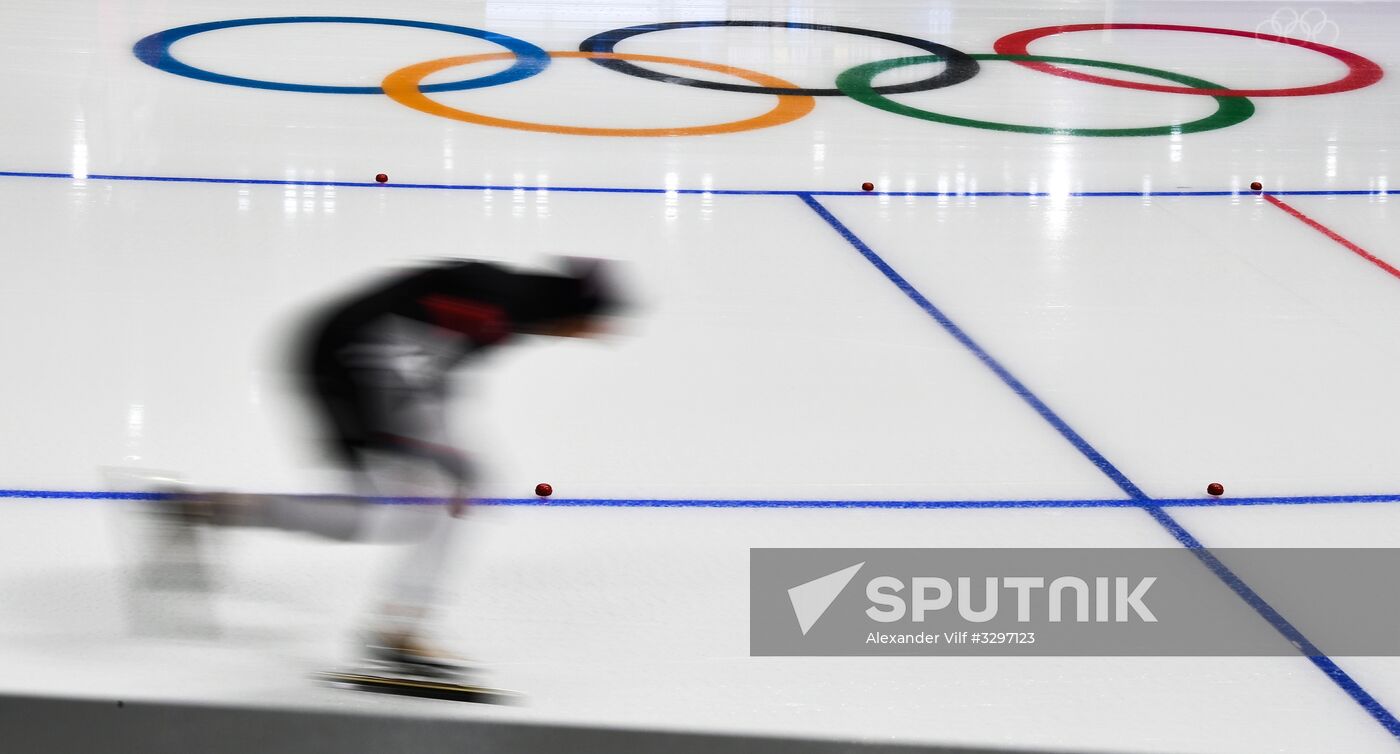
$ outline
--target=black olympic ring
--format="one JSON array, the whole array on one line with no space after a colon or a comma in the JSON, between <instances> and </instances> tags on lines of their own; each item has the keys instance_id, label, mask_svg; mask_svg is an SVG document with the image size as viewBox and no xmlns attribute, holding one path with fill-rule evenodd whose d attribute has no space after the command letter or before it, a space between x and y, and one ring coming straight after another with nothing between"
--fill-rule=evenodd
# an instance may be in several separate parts
<instances>
[{"instance_id":1,"label":"black olympic ring","mask_svg":"<svg viewBox=\"0 0 1400 754\"><path fill-rule=\"evenodd\" d=\"M647 24L607 31L583 40L578 49L583 52L612 53L618 43L630 37L653 32L684 28L711 27L764 27L793 28L844 33L902 43L931 53L947 62L944 70L929 78L909 83L876 87L875 92L888 95L932 90L964 82L979 73L979 63L966 53L938 43L893 33L852 27L796 22L723 20L719 21L687 21ZM789 88L712 82L656 72L620 59L593 59L594 63L621 73L648 79L711 90L779 95L845 96L839 88Z\"/></svg>"}]
</instances>

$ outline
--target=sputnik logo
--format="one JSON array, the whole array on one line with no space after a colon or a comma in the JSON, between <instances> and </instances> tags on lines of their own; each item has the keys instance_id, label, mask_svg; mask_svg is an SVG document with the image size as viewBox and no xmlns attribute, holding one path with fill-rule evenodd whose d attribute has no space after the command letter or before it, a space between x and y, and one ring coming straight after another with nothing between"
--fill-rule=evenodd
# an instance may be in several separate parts
<instances>
[{"instance_id":1,"label":"sputnik logo","mask_svg":"<svg viewBox=\"0 0 1400 754\"><path fill-rule=\"evenodd\" d=\"M813 625L818 621L866 562L862 562L857 564L789 589L789 597L803 635L805 636Z\"/></svg>"}]
</instances>

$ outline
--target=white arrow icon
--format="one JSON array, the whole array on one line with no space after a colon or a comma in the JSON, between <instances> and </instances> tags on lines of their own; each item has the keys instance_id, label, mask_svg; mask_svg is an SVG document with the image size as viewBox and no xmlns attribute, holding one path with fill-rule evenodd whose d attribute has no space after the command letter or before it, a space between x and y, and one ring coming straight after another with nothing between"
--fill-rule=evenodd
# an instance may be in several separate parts
<instances>
[{"instance_id":1,"label":"white arrow icon","mask_svg":"<svg viewBox=\"0 0 1400 754\"><path fill-rule=\"evenodd\" d=\"M863 562L789 589L788 594L803 635L817 622L865 563Z\"/></svg>"}]
</instances>

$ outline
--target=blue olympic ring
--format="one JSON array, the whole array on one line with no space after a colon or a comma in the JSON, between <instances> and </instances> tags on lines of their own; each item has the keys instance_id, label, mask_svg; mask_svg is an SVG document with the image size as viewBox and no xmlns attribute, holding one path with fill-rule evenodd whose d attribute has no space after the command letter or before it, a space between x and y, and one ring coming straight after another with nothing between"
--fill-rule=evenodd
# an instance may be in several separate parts
<instances>
[{"instance_id":1,"label":"blue olympic ring","mask_svg":"<svg viewBox=\"0 0 1400 754\"><path fill-rule=\"evenodd\" d=\"M549 65L550 57L546 51L526 41L494 32L466 27L419 21L383 18L330 16L288 16L226 20L189 25L156 32L138 41L134 47L136 57L151 66L170 73L209 82L264 89L300 92L343 94L384 94L380 86L338 86L286 83L228 76L191 66L175 58L169 49L175 42L190 36L213 30L245 26L293 23L350 23L413 27L447 32L481 39L500 45L515 55L517 60L511 67L497 73L474 79L422 86L422 92L453 91L488 87L515 82L536 75Z\"/></svg>"}]
</instances>

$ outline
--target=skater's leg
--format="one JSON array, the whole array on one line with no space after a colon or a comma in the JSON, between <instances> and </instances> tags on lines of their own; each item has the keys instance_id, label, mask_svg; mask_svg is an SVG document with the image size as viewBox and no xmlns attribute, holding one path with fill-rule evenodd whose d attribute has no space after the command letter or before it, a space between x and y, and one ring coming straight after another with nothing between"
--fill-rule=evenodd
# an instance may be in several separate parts
<instances>
[{"instance_id":1,"label":"skater's leg","mask_svg":"<svg viewBox=\"0 0 1400 754\"><path fill-rule=\"evenodd\" d=\"M338 541L378 543L411 543L423 539L438 526L441 518L447 518L446 507L437 503L452 500L455 493L426 495L432 499L408 502L400 496L382 496L367 488L368 495L360 496L311 496L247 493L183 493L178 496L190 521L225 527L266 528L289 532L304 533Z\"/></svg>"},{"instance_id":2,"label":"skater's leg","mask_svg":"<svg viewBox=\"0 0 1400 754\"><path fill-rule=\"evenodd\" d=\"M459 523L443 505L385 505L376 511L369 528L375 540L409 542L389 571L383 587L383 596L371 626L371 652L382 658L418 664L446 658L426 647L422 639L428 620L439 601L442 581L445 576ZM382 496L445 499L465 498L469 475L466 464L461 462L444 462L445 455L435 453L378 455L366 465L366 483Z\"/></svg>"},{"instance_id":3,"label":"skater's leg","mask_svg":"<svg viewBox=\"0 0 1400 754\"><path fill-rule=\"evenodd\" d=\"M406 542L407 546L388 576L381 605L373 621L371 645L390 649L392 655L425 655L420 638L432 606L437 602L438 587L450 552L454 520L442 506L401 504L402 498L461 499L471 476L448 431L446 371L455 356L451 348L440 349L435 329L420 324L388 318L362 334L356 342L324 351L319 358L312 391L346 464L355 471L361 495L384 502L366 513L357 535L367 540Z\"/></svg>"},{"instance_id":4,"label":"skater's leg","mask_svg":"<svg viewBox=\"0 0 1400 754\"><path fill-rule=\"evenodd\" d=\"M352 496L338 497L312 497L266 494L222 494L211 496L227 507L228 513L222 524L237 526L269 528L283 531L304 533L339 541L358 541L364 538L367 522L372 509L372 502Z\"/></svg>"}]
</instances>

